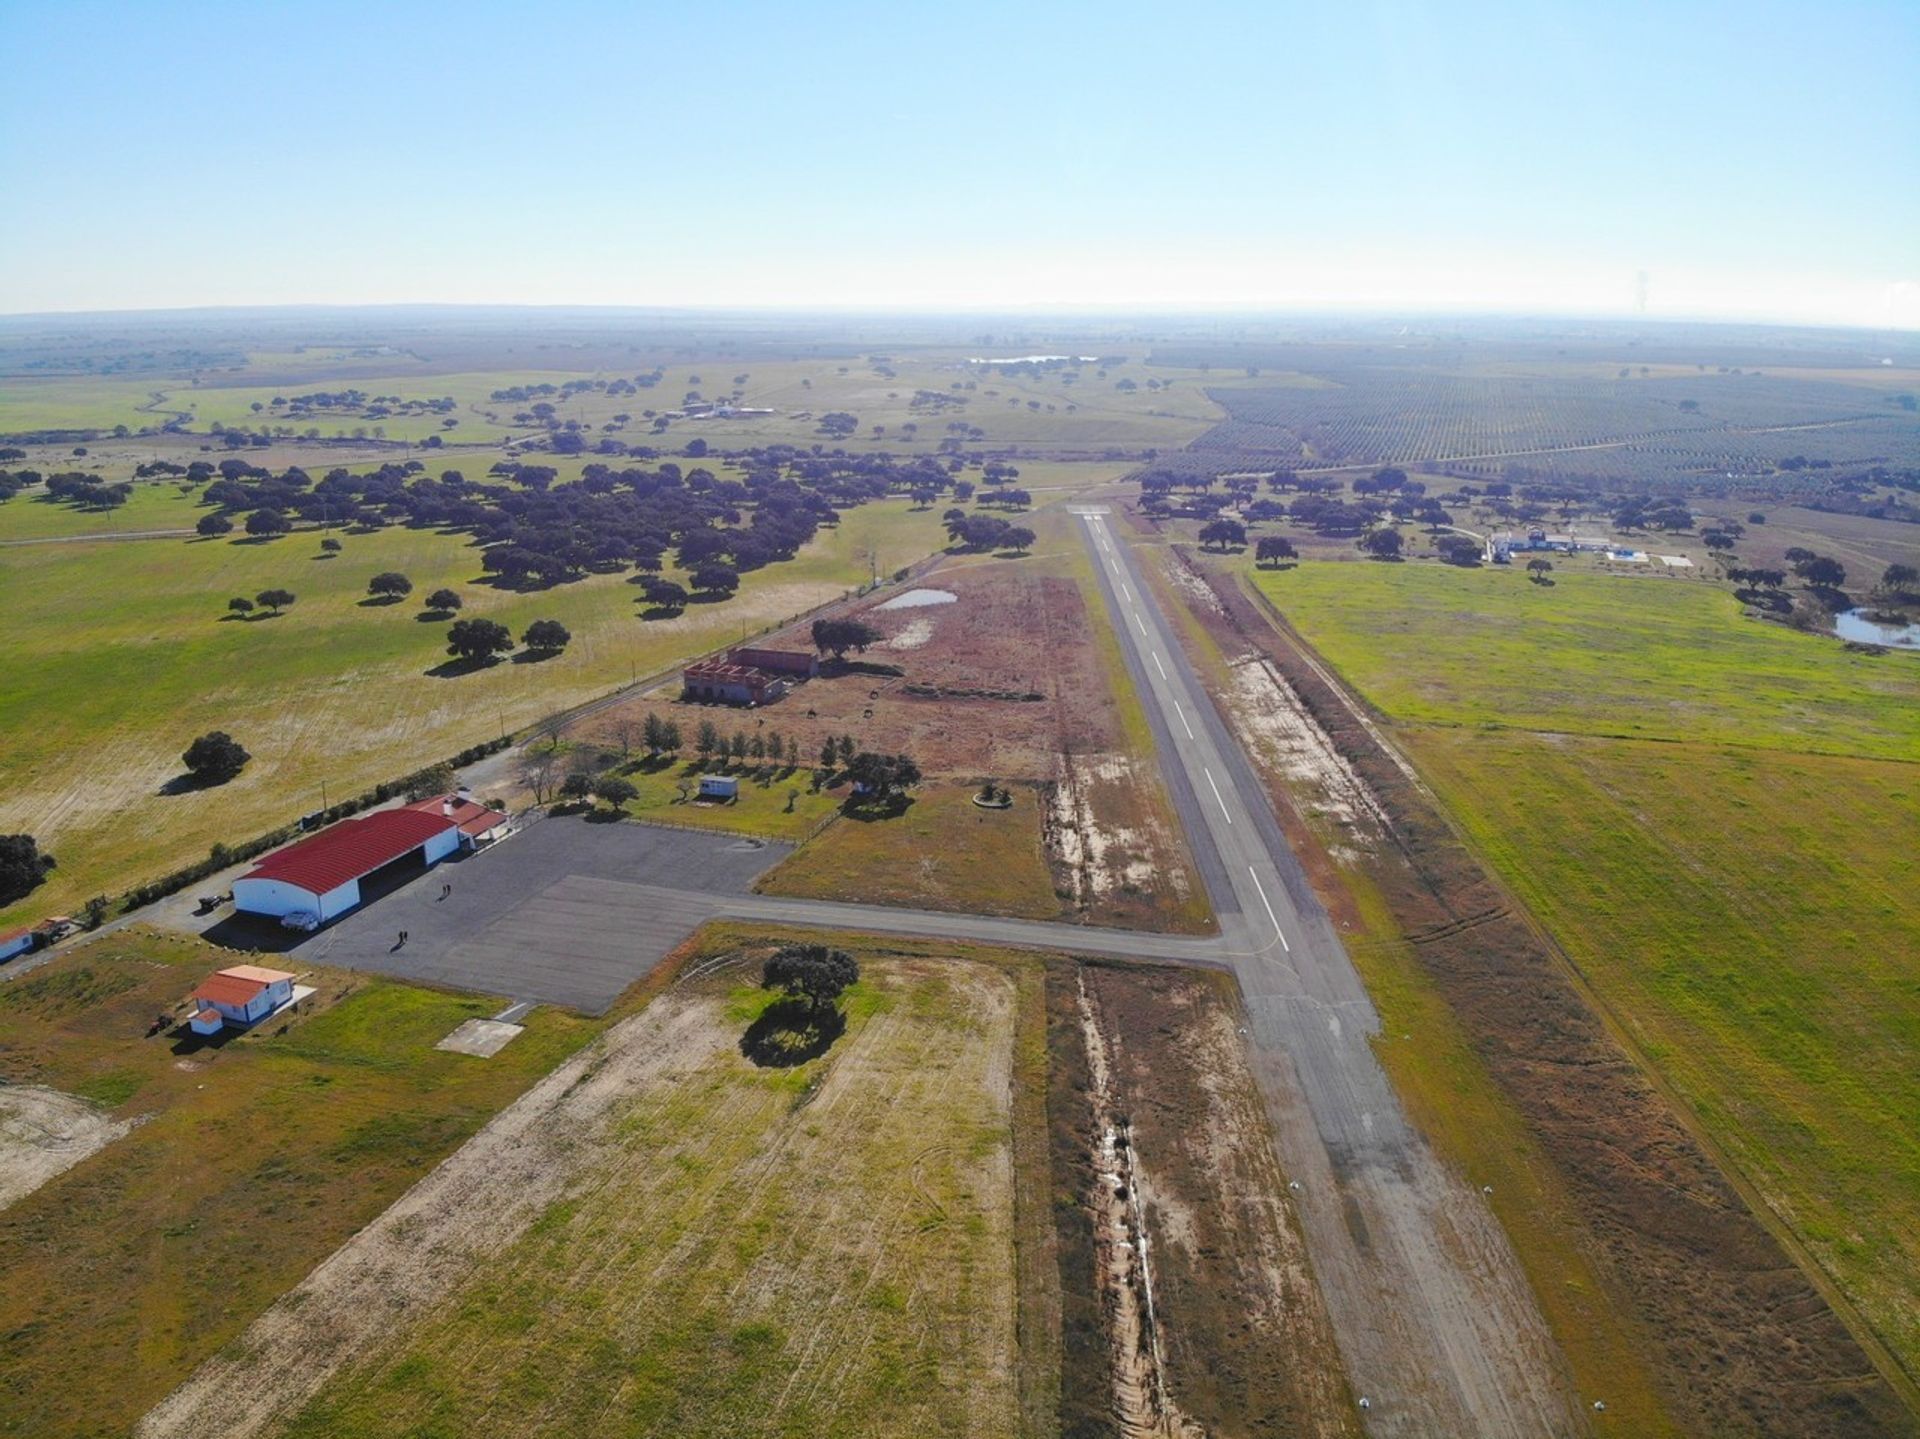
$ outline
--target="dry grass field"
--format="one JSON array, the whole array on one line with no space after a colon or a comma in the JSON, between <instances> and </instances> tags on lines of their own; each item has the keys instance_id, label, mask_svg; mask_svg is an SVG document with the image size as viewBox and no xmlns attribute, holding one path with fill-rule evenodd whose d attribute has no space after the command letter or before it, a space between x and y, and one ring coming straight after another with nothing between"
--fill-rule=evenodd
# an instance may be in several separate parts
<instances>
[{"instance_id":1,"label":"dry grass field","mask_svg":"<svg viewBox=\"0 0 1920 1439\"><path fill-rule=\"evenodd\" d=\"M1208 928L1206 901L1152 758L1152 739L1083 558L1054 515L1035 518L1049 533L1031 558L953 557L915 578L913 586L954 596L951 603L887 609L900 588L887 588L852 611L887 636L843 672L830 671L753 714L679 701L675 683L594 717L577 738L615 748L620 727L652 712L674 720L688 739L705 719L722 729L795 737L803 765L800 773L774 778L731 810L679 805L671 782L681 765L645 777L643 806L668 818L787 837L803 835L844 796L839 788L812 795L806 772L826 736L852 734L860 748L911 754L931 780L904 816L882 820L836 819L762 884L771 893L862 899L1167 929ZM979 811L967 798L987 778L1013 788L1018 798L1011 812ZM810 643L803 629L780 638L803 648ZM791 816L783 810L787 789L799 789Z\"/></svg>"},{"instance_id":2,"label":"dry grass field","mask_svg":"<svg viewBox=\"0 0 1920 1439\"><path fill-rule=\"evenodd\" d=\"M433 992L328 970L302 973L320 992L287 1022L216 1045L146 1030L157 1012L175 1012L195 984L234 955L179 938L131 931L99 940L0 986L0 1081L80 1097L118 1136L0 1210L1 1433L39 1439L127 1432L139 1415L490 1117L601 1027L557 1010L539 1010L515 1042L486 1062L433 1048L463 1020L497 1012L499 1001Z\"/></svg>"},{"instance_id":3,"label":"dry grass field","mask_svg":"<svg viewBox=\"0 0 1920 1439\"><path fill-rule=\"evenodd\" d=\"M252 1333L146 1422L144 1435L195 1434L211 1418L227 1433L346 1436L529 1433L1012 1435L1018 1428L1012 1075L1021 988L1036 981L987 964L872 959L847 1002L848 1028L826 1055L794 1069L758 1069L740 1054L740 1036L768 1001L737 969L676 987L550 1078L284 1300Z\"/></svg>"}]
</instances>

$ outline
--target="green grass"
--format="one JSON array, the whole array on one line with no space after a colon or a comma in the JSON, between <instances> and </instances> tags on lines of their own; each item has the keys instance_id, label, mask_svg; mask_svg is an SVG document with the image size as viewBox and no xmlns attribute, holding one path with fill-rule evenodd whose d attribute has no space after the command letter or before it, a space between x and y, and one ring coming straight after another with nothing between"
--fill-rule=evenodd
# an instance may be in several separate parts
<instances>
[{"instance_id":1,"label":"green grass","mask_svg":"<svg viewBox=\"0 0 1920 1439\"><path fill-rule=\"evenodd\" d=\"M933 785L918 791L906 813L885 819L845 819L837 822L766 877L759 886L768 893L1054 919L1066 909L1054 888L1042 841L1041 800L1034 787L1017 786L1012 810L986 810L972 804L975 786Z\"/></svg>"},{"instance_id":2,"label":"green grass","mask_svg":"<svg viewBox=\"0 0 1920 1439\"><path fill-rule=\"evenodd\" d=\"M624 813L637 817L788 841L804 838L839 808L845 789L814 791L811 773L804 766L790 773L783 767L754 769L751 761L739 768L700 763L697 757L653 766L637 760L616 766L613 772L633 783L640 792L639 798L620 807ZM707 773L731 773L739 780L738 797L729 803L697 801L697 778ZM692 785L690 800L682 800L679 785L683 780Z\"/></svg>"},{"instance_id":3,"label":"green grass","mask_svg":"<svg viewBox=\"0 0 1920 1439\"><path fill-rule=\"evenodd\" d=\"M174 481L160 482L136 482L128 503L111 510L84 509L50 500L40 490L30 490L0 504L0 542L77 536L112 531L145 531L165 529L190 529L205 511L198 507L198 495L182 495Z\"/></svg>"},{"instance_id":4,"label":"green grass","mask_svg":"<svg viewBox=\"0 0 1920 1439\"><path fill-rule=\"evenodd\" d=\"M87 377L66 377L47 379L9 377L0 383L0 434L62 429L110 429L122 423L134 430L163 422L163 416L141 411L156 390L175 388L173 381L160 378L134 380ZM74 467L84 467L84 459L75 458ZM67 468L64 458L53 468ZM36 468L49 469L49 464L37 464Z\"/></svg>"},{"instance_id":5,"label":"green grass","mask_svg":"<svg viewBox=\"0 0 1920 1439\"><path fill-rule=\"evenodd\" d=\"M0 1077L86 1095L139 1127L0 1214L0 1334L5 1334L7 1383L0 1387L0 1433L54 1437L128 1432L139 1415L510 1100L598 1031L603 1024L544 1007L528 1018L526 1031L491 1060L480 1061L432 1047L463 1020L496 1012L500 1002L317 970L307 977L331 1008L182 1058L168 1037L142 1038L152 1014L177 1005L200 978L234 957L192 941L131 932L97 942L0 988Z\"/></svg>"},{"instance_id":6,"label":"green grass","mask_svg":"<svg viewBox=\"0 0 1920 1439\"><path fill-rule=\"evenodd\" d=\"M1510 570L1353 562L1304 564L1287 571L1257 571L1256 582L1295 627L1377 707L1398 721L1689 740L1898 758L1920 756L1920 668L1907 657L1850 654L1832 640L1746 619L1731 594L1712 586L1643 576L1625 577L1567 573L1545 588Z\"/></svg>"},{"instance_id":7,"label":"green grass","mask_svg":"<svg viewBox=\"0 0 1920 1439\"><path fill-rule=\"evenodd\" d=\"M1714 586L1568 573L1549 589L1507 572L1347 563L1306 565L1256 580L1298 629L1394 722L1397 737L1477 850L1548 929L1637 1048L1911 1373L1920 1363L1920 1093L1913 1071L1920 1044L1920 668L1903 655L1854 656L1833 642L1744 619L1730 595Z\"/></svg>"},{"instance_id":8,"label":"green grass","mask_svg":"<svg viewBox=\"0 0 1920 1439\"><path fill-rule=\"evenodd\" d=\"M1414 758L1482 851L1556 937L1616 1016L1767 1200L1846 1289L1910 1369L1920 1369L1920 1083L1920 765L1742 750L1426 730L1409 736Z\"/></svg>"},{"instance_id":9,"label":"green grass","mask_svg":"<svg viewBox=\"0 0 1920 1439\"><path fill-rule=\"evenodd\" d=\"M940 542L938 515L891 502L852 509L793 561L749 574L737 598L658 622L638 619L637 589L619 577L595 577L540 593L518 594L481 586L477 552L461 537L405 528L345 537L341 556L322 560L316 533L302 532L268 543L170 540L25 546L7 551L0 573L0 611L9 617L9 676L0 693L0 831L35 833L60 864L47 884L0 920L69 908L89 895L149 879L219 842L240 839L319 807L322 781L334 800L724 643L835 597L866 575L869 547L890 567L909 562ZM417 597L445 584L464 594L467 614L499 619L518 634L535 618L559 618L575 636L564 654L540 663L509 663L448 679L427 673L444 661L444 623L421 623ZM241 778L215 789L168 796L158 791L180 772L179 756L193 736L216 727L232 732L255 757ZM238 623L224 618L226 600L281 584L300 597L282 617ZM414 597L393 607L363 606L368 578L390 568L413 578Z\"/></svg>"},{"instance_id":10,"label":"green grass","mask_svg":"<svg viewBox=\"0 0 1920 1439\"><path fill-rule=\"evenodd\" d=\"M734 1037L767 999L759 991L714 992L700 1001L712 1030L682 1025L674 1072L638 1086L619 1102L566 1196L381 1352L339 1374L283 1432L298 1439L481 1433L891 1435L1014 1433L1012 1127L1004 1083L1014 1037L1014 980L977 965L868 959L862 984L846 996L847 1029L825 1056L794 1070L758 1070L740 1056Z\"/></svg>"}]
</instances>

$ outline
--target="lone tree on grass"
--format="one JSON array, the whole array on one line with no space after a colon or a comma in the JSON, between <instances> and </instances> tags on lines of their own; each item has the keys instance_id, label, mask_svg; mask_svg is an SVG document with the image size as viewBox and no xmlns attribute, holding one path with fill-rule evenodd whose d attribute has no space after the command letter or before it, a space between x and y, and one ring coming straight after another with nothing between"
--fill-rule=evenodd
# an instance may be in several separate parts
<instances>
[{"instance_id":1,"label":"lone tree on grass","mask_svg":"<svg viewBox=\"0 0 1920 1439\"><path fill-rule=\"evenodd\" d=\"M835 660L842 660L849 649L861 652L884 638L882 632L860 620L826 618L814 621L811 627L811 635L815 649L821 653L831 653Z\"/></svg>"},{"instance_id":2,"label":"lone tree on grass","mask_svg":"<svg viewBox=\"0 0 1920 1439\"><path fill-rule=\"evenodd\" d=\"M595 792L595 783L592 776L583 772L576 772L568 775L561 785L560 792L563 797L572 800L584 800Z\"/></svg>"},{"instance_id":3,"label":"lone tree on grass","mask_svg":"<svg viewBox=\"0 0 1920 1439\"><path fill-rule=\"evenodd\" d=\"M545 655L558 653L571 641L571 635L564 625L555 620L542 620L531 623L523 635L522 640L529 650Z\"/></svg>"},{"instance_id":4,"label":"lone tree on grass","mask_svg":"<svg viewBox=\"0 0 1920 1439\"><path fill-rule=\"evenodd\" d=\"M1534 558L1528 562L1526 567L1532 580L1536 583L1545 583L1545 576L1554 569L1552 563L1544 558Z\"/></svg>"},{"instance_id":5,"label":"lone tree on grass","mask_svg":"<svg viewBox=\"0 0 1920 1439\"><path fill-rule=\"evenodd\" d=\"M239 774L252 756L226 732L214 731L198 737L183 754L183 761L190 775L200 784L218 784L227 782Z\"/></svg>"},{"instance_id":6,"label":"lone tree on grass","mask_svg":"<svg viewBox=\"0 0 1920 1439\"><path fill-rule=\"evenodd\" d=\"M39 851L35 838L27 833L0 835L0 906L6 905L24 897L43 881L47 872L55 867L54 857Z\"/></svg>"},{"instance_id":7,"label":"lone tree on grass","mask_svg":"<svg viewBox=\"0 0 1920 1439\"><path fill-rule=\"evenodd\" d=\"M203 516L198 520L195 527L198 534L208 537L217 537L231 533L234 528L233 522L226 514L212 513Z\"/></svg>"},{"instance_id":8,"label":"lone tree on grass","mask_svg":"<svg viewBox=\"0 0 1920 1439\"><path fill-rule=\"evenodd\" d=\"M1223 551L1233 546L1244 546L1247 541L1247 532L1244 524L1230 519L1221 518L1211 521L1200 529L1199 536L1203 548L1217 548Z\"/></svg>"},{"instance_id":9,"label":"lone tree on grass","mask_svg":"<svg viewBox=\"0 0 1920 1439\"><path fill-rule=\"evenodd\" d=\"M461 609L463 602L458 593L448 588L440 588L426 597L425 605L428 610L440 613L452 613Z\"/></svg>"},{"instance_id":10,"label":"lone tree on grass","mask_svg":"<svg viewBox=\"0 0 1920 1439\"><path fill-rule=\"evenodd\" d=\"M267 608L276 617L280 612L294 603L296 599L295 593L284 589L275 588L262 591L255 597L258 604Z\"/></svg>"},{"instance_id":11,"label":"lone tree on grass","mask_svg":"<svg viewBox=\"0 0 1920 1439\"><path fill-rule=\"evenodd\" d=\"M602 778L593 786L593 794L612 809L618 810L621 806L638 798L638 790L631 782L622 777L609 775Z\"/></svg>"},{"instance_id":12,"label":"lone tree on grass","mask_svg":"<svg viewBox=\"0 0 1920 1439\"><path fill-rule=\"evenodd\" d=\"M409 578L399 572L383 572L374 576L368 583L369 595L379 600L397 601L411 593L413 586Z\"/></svg>"},{"instance_id":13,"label":"lone tree on grass","mask_svg":"<svg viewBox=\"0 0 1920 1439\"><path fill-rule=\"evenodd\" d=\"M818 944L791 944L783 946L768 958L763 967L762 988L780 990L790 999L804 1001L812 1012L833 1007L844 990L858 982L860 969L853 957L845 951Z\"/></svg>"},{"instance_id":14,"label":"lone tree on grass","mask_svg":"<svg viewBox=\"0 0 1920 1439\"><path fill-rule=\"evenodd\" d=\"M290 528L289 522L280 512L268 509L260 509L250 514L245 525L246 532L251 536L269 538L287 533Z\"/></svg>"},{"instance_id":15,"label":"lone tree on grass","mask_svg":"<svg viewBox=\"0 0 1920 1439\"><path fill-rule=\"evenodd\" d=\"M255 602L245 597L234 597L228 603L228 610L235 615L245 619L255 608Z\"/></svg>"},{"instance_id":16,"label":"lone tree on grass","mask_svg":"<svg viewBox=\"0 0 1920 1439\"><path fill-rule=\"evenodd\" d=\"M448 653L467 663L483 663L514 648L513 639L507 628L496 621L484 619L456 620L448 631Z\"/></svg>"},{"instance_id":17,"label":"lone tree on grass","mask_svg":"<svg viewBox=\"0 0 1920 1439\"><path fill-rule=\"evenodd\" d=\"M321 539L320 549L327 554L339 554L343 549L343 544L339 539L331 537Z\"/></svg>"},{"instance_id":18,"label":"lone tree on grass","mask_svg":"<svg viewBox=\"0 0 1920 1439\"><path fill-rule=\"evenodd\" d=\"M1284 536L1262 536L1255 544L1256 566L1278 565L1283 562L1297 561L1299 553L1291 540Z\"/></svg>"}]
</instances>

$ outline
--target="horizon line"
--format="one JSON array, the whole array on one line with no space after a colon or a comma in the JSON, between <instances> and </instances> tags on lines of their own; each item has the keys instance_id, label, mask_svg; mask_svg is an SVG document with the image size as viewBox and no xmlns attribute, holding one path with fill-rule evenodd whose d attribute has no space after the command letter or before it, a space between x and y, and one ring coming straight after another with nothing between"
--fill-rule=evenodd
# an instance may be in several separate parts
<instances>
[{"instance_id":1,"label":"horizon line","mask_svg":"<svg viewBox=\"0 0 1920 1439\"><path fill-rule=\"evenodd\" d=\"M1494 304L1431 302L1403 305L1261 301L1218 301L1012 302L997 304L808 303L659 303L582 301L428 300L420 301L302 301L3 311L0 322L188 316L394 311L438 312L507 311L534 313L599 313L629 316L721 317L955 319L971 317L1044 318L1190 318L1234 316L1255 319L1473 319L1611 322L1629 325L1684 324L1800 330L1826 330L1920 336L1920 326L1720 312L1651 313L1613 309L1538 309Z\"/></svg>"}]
</instances>

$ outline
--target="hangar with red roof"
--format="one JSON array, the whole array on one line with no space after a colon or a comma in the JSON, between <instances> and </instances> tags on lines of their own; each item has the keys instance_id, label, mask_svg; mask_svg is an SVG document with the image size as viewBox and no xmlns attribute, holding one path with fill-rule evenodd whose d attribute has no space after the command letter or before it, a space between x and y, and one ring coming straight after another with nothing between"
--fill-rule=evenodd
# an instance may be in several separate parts
<instances>
[{"instance_id":1,"label":"hangar with red roof","mask_svg":"<svg viewBox=\"0 0 1920 1439\"><path fill-rule=\"evenodd\" d=\"M458 794L345 820L271 854L233 884L234 904L242 912L275 917L305 913L325 923L361 903L361 881L377 871L404 864L429 867L463 847L476 848L501 836L508 826L507 816Z\"/></svg>"}]
</instances>

